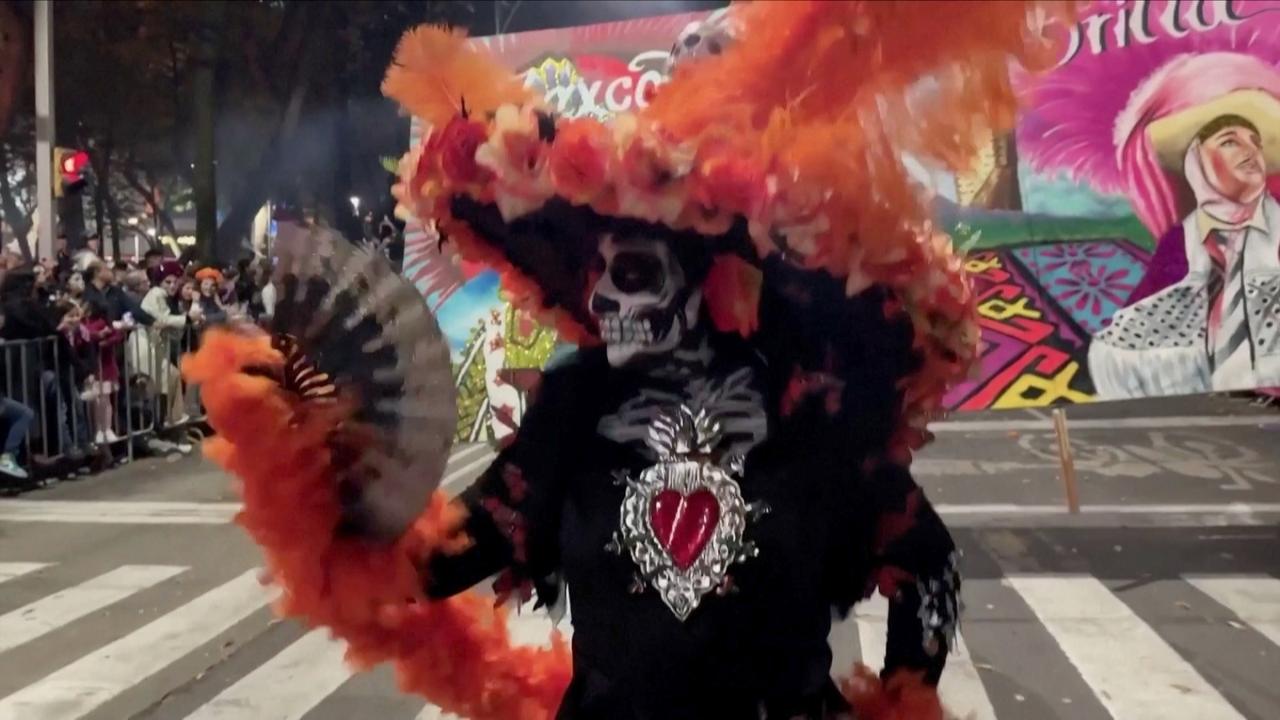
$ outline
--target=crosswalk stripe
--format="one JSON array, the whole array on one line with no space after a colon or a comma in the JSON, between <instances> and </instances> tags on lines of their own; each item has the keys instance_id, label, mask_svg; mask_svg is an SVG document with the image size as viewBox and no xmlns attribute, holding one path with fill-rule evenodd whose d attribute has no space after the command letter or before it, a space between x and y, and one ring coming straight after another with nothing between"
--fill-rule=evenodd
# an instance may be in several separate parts
<instances>
[{"instance_id":1,"label":"crosswalk stripe","mask_svg":"<svg viewBox=\"0 0 1280 720\"><path fill-rule=\"evenodd\" d=\"M946 665L939 683L938 693L946 708L956 716L968 720L996 720L996 714L981 678L961 635L957 633L955 646L948 655ZM888 602L882 595L876 594L854 608L862 662L872 668L877 670L882 667L887 643L887 630Z\"/></svg>"},{"instance_id":2,"label":"crosswalk stripe","mask_svg":"<svg viewBox=\"0 0 1280 720\"><path fill-rule=\"evenodd\" d=\"M187 720L299 720L351 677L352 671L343 659L346 647L344 642L331 638L326 631L311 631L189 715Z\"/></svg>"},{"instance_id":3,"label":"crosswalk stripe","mask_svg":"<svg viewBox=\"0 0 1280 720\"><path fill-rule=\"evenodd\" d=\"M474 444L464 445L455 447L451 453L448 464L453 465L468 459L480 453L492 452L492 447L487 443L476 443Z\"/></svg>"},{"instance_id":4,"label":"crosswalk stripe","mask_svg":"<svg viewBox=\"0 0 1280 720\"><path fill-rule=\"evenodd\" d=\"M37 571L49 565L45 563L15 562L4 562L0 564L0 583Z\"/></svg>"},{"instance_id":5,"label":"crosswalk stripe","mask_svg":"<svg viewBox=\"0 0 1280 720\"><path fill-rule=\"evenodd\" d=\"M251 570L133 632L79 659L47 676L0 700L0 720L77 720L141 681L162 670L264 606L268 598L256 579L257 571Z\"/></svg>"},{"instance_id":6,"label":"crosswalk stripe","mask_svg":"<svg viewBox=\"0 0 1280 720\"><path fill-rule=\"evenodd\" d=\"M446 713L436 706L430 705L422 710L415 718L415 720L463 720L453 713Z\"/></svg>"},{"instance_id":7,"label":"crosswalk stripe","mask_svg":"<svg viewBox=\"0 0 1280 720\"><path fill-rule=\"evenodd\" d=\"M1246 624L1275 644L1280 645L1280 579L1266 576L1236 577L1185 576L1184 580L1235 614Z\"/></svg>"},{"instance_id":8,"label":"crosswalk stripe","mask_svg":"<svg viewBox=\"0 0 1280 720\"><path fill-rule=\"evenodd\" d=\"M490 463L496 455L496 453L488 452L482 454L476 459L453 470L454 463L450 462L450 470L441 481L441 487L450 491L455 483L469 479L469 475L479 468Z\"/></svg>"},{"instance_id":9,"label":"crosswalk stripe","mask_svg":"<svg viewBox=\"0 0 1280 720\"><path fill-rule=\"evenodd\" d=\"M35 500L25 499L0 500L0 521L23 522L51 522L107 524L210 524L217 525L229 523L239 508L239 503L219 502L112 501Z\"/></svg>"},{"instance_id":10,"label":"crosswalk stripe","mask_svg":"<svg viewBox=\"0 0 1280 720\"><path fill-rule=\"evenodd\" d=\"M1178 717L1229 720L1244 717L1123 602L1096 578L1085 576L1043 577L1045 576L1007 576L1004 581L1023 598L1101 702L1116 720L1163 719Z\"/></svg>"},{"instance_id":11,"label":"crosswalk stripe","mask_svg":"<svg viewBox=\"0 0 1280 720\"><path fill-rule=\"evenodd\" d=\"M139 591L155 585L184 571L186 567L142 565L125 565L73 587L60 591L0 616L0 652L16 647L110 605Z\"/></svg>"}]
</instances>

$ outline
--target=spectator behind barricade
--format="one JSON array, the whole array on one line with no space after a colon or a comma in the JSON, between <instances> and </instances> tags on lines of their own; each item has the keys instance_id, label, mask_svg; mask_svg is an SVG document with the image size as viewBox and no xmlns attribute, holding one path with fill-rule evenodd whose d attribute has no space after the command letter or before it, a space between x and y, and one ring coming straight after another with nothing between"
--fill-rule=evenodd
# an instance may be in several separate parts
<instances>
[{"instance_id":1,"label":"spectator behind barricade","mask_svg":"<svg viewBox=\"0 0 1280 720\"><path fill-rule=\"evenodd\" d=\"M137 324L146 325L152 324L152 317L141 308L140 299L134 299L122 288L120 283L115 282L118 272L107 266L105 262L100 261L90 266L84 277L86 284L84 297L87 302L99 302L104 305L112 322L122 321L127 317Z\"/></svg>"},{"instance_id":2,"label":"spectator behind barricade","mask_svg":"<svg viewBox=\"0 0 1280 720\"><path fill-rule=\"evenodd\" d=\"M13 377L7 365L8 351L0 352L0 412L0 437L3 437L3 444L0 448L0 474L20 480L27 480L28 474L17 461L35 414L31 408L11 397L9 381ZM0 331L4 326L4 316L0 312Z\"/></svg>"},{"instance_id":3,"label":"spectator behind barricade","mask_svg":"<svg viewBox=\"0 0 1280 720\"><path fill-rule=\"evenodd\" d=\"M57 331L66 341L71 350L76 361L75 366L77 370L72 377L73 384L70 388L69 398L82 397L86 384L94 379L92 369L96 364L96 347L90 340L88 333L83 324L83 314L82 299L74 299L69 297L56 301L52 307L52 314L57 323ZM78 273L71 277L81 277Z\"/></svg>"},{"instance_id":4,"label":"spectator behind barricade","mask_svg":"<svg viewBox=\"0 0 1280 720\"><path fill-rule=\"evenodd\" d=\"M53 298L55 290L53 280L53 269L48 265L42 263L35 266L32 271L35 279L37 298L41 305L49 305L53 302Z\"/></svg>"},{"instance_id":5,"label":"spectator behind barricade","mask_svg":"<svg viewBox=\"0 0 1280 720\"><path fill-rule=\"evenodd\" d=\"M256 266L256 283L259 288L260 312L255 318L259 323L268 323L274 316L274 312L277 301L277 290L273 278L272 267L269 260L264 258Z\"/></svg>"},{"instance_id":6,"label":"spectator behind barricade","mask_svg":"<svg viewBox=\"0 0 1280 720\"><path fill-rule=\"evenodd\" d=\"M197 258L199 254L199 248L193 244L184 248L177 256L177 261L184 269L194 267Z\"/></svg>"},{"instance_id":7,"label":"spectator behind barricade","mask_svg":"<svg viewBox=\"0 0 1280 720\"><path fill-rule=\"evenodd\" d=\"M152 248L146 251L143 256L143 264L142 269L148 273L160 267L164 260L164 255L161 250Z\"/></svg>"},{"instance_id":8,"label":"spectator behind barricade","mask_svg":"<svg viewBox=\"0 0 1280 720\"><path fill-rule=\"evenodd\" d=\"M110 444L120 440L113 427L114 408L113 402L119 388L120 374L116 350L134 327L131 317L120 321L112 321L108 309L104 303L95 300L88 303L82 324L84 337L92 344L92 357L93 378L86 384L82 397L94 407L93 417L94 439L99 444Z\"/></svg>"},{"instance_id":9,"label":"spectator behind barricade","mask_svg":"<svg viewBox=\"0 0 1280 720\"><path fill-rule=\"evenodd\" d=\"M229 314L221 293L224 278L220 272L213 268L205 268L196 273L196 279L198 283L198 293L196 299L200 307L205 325L221 324L227 320Z\"/></svg>"},{"instance_id":10,"label":"spectator behind barricade","mask_svg":"<svg viewBox=\"0 0 1280 720\"><path fill-rule=\"evenodd\" d=\"M153 286L143 298L142 307L154 320L148 333L150 340L149 354L144 357L136 357L136 368L150 377L160 395L169 425L180 425L189 419L181 407L180 377L176 365L171 358L176 345L190 325L198 325L204 319L199 304L195 304L184 314L174 312L169 302L177 296L182 268L176 262L165 262L153 271Z\"/></svg>"},{"instance_id":11,"label":"spectator behind barricade","mask_svg":"<svg viewBox=\"0 0 1280 720\"><path fill-rule=\"evenodd\" d=\"M16 251L11 249L4 252L0 259L0 267L3 267L6 271L10 271L26 269L28 264L22 255Z\"/></svg>"},{"instance_id":12,"label":"spectator behind barricade","mask_svg":"<svg viewBox=\"0 0 1280 720\"><path fill-rule=\"evenodd\" d=\"M65 298L54 303L50 311L49 319L54 325L55 345L52 359L45 354L41 378L42 389L45 395L46 407L53 407L56 413L53 418L59 443L59 451L78 465L83 459L89 436L84 407L78 400L82 389L89 378L89 365L83 361L76 347L82 341L82 311L78 302Z\"/></svg>"},{"instance_id":13,"label":"spectator behind barricade","mask_svg":"<svg viewBox=\"0 0 1280 720\"><path fill-rule=\"evenodd\" d=\"M250 264L245 274L246 280L241 284L240 299L243 312L246 317L256 322L262 322L273 315L276 298L274 288L271 284L271 277L269 261L264 258L259 258Z\"/></svg>"},{"instance_id":14,"label":"spectator behind barricade","mask_svg":"<svg viewBox=\"0 0 1280 720\"><path fill-rule=\"evenodd\" d=\"M147 272L139 269L130 271L126 274L122 283L123 292L125 296L140 308L143 299L151 287L150 281ZM149 325L149 322L142 322L140 318L139 323Z\"/></svg>"},{"instance_id":15,"label":"spectator behind barricade","mask_svg":"<svg viewBox=\"0 0 1280 720\"><path fill-rule=\"evenodd\" d=\"M73 263L73 258L68 246L68 242L65 235L59 235L55 241L55 268L54 277L68 275L72 271Z\"/></svg>"},{"instance_id":16,"label":"spectator behind barricade","mask_svg":"<svg viewBox=\"0 0 1280 720\"><path fill-rule=\"evenodd\" d=\"M256 289L253 268L253 258L249 257L238 260L233 277L229 277L227 284L231 286L231 291L235 298L230 301L240 305L245 315L252 314L251 306Z\"/></svg>"},{"instance_id":17,"label":"spectator behind barricade","mask_svg":"<svg viewBox=\"0 0 1280 720\"><path fill-rule=\"evenodd\" d=\"M80 272L72 272L68 277L66 281L66 294L67 298L77 303L83 302L86 284L84 275Z\"/></svg>"},{"instance_id":18,"label":"spectator behind barricade","mask_svg":"<svg viewBox=\"0 0 1280 720\"><path fill-rule=\"evenodd\" d=\"M180 282L175 311L186 315L194 305L198 304L199 300L198 282L194 279L183 278Z\"/></svg>"}]
</instances>

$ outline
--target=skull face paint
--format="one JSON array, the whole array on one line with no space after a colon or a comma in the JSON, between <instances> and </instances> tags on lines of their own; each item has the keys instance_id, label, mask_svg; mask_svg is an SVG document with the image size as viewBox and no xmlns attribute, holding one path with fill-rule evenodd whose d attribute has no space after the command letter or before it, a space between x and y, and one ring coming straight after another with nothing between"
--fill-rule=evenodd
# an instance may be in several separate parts
<instances>
[{"instance_id":1,"label":"skull face paint","mask_svg":"<svg viewBox=\"0 0 1280 720\"><path fill-rule=\"evenodd\" d=\"M652 357L673 351L695 326L700 308L701 290L688 287L686 276L666 242L657 239L641 238L618 239L606 235L600 242L600 254L604 262L603 271L592 292L589 309L597 321L610 365L618 367L642 357Z\"/></svg>"}]
</instances>

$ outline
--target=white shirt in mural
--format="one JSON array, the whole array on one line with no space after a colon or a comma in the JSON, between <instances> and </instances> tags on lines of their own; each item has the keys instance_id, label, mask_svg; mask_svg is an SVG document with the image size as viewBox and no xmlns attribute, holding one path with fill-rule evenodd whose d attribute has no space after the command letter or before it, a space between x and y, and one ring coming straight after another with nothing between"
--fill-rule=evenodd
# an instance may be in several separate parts
<instances>
[{"instance_id":1,"label":"white shirt in mural","mask_svg":"<svg viewBox=\"0 0 1280 720\"><path fill-rule=\"evenodd\" d=\"M1106 399L1129 398L1280 386L1280 203L1266 195L1249 222L1237 229L1218 228L1201 212L1192 213L1183 222L1188 274L1176 283L1116 313L1110 326L1095 337L1089 351L1090 372L1100 396ZM1213 231L1222 233L1226 272L1223 315L1215 332L1210 335L1208 323L1212 297L1213 259L1206 248L1206 238ZM1241 343L1228 343L1229 338L1243 338Z\"/></svg>"}]
</instances>

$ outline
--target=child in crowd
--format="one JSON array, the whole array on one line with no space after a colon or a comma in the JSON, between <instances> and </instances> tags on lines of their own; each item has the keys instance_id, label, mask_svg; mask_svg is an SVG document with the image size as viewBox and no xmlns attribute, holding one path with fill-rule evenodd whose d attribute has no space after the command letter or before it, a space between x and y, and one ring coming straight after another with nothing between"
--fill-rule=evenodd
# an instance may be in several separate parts
<instances>
[{"instance_id":1,"label":"child in crowd","mask_svg":"<svg viewBox=\"0 0 1280 720\"><path fill-rule=\"evenodd\" d=\"M106 444L117 442L120 438L113 430L114 407L113 402L120 383L120 373L116 349L126 338L133 325L132 319L127 316L123 320L113 323L110 318L108 308L100 302L94 301L89 303L82 325L82 335L93 350L90 354L97 362L91 366L93 374L87 383L82 398L92 405L95 443Z\"/></svg>"},{"instance_id":2,"label":"child in crowd","mask_svg":"<svg viewBox=\"0 0 1280 720\"><path fill-rule=\"evenodd\" d=\"M61 397L56 401L65 408L67 424L59 431L67 433L66 438L71 447L79 448L88 444L89 435L83 406L73 399L82 396L84 389L92 379L93 368L96 368L96 351L83 325L83 310L80 302L69 298L63 298L54 303L52 310L58 333L63 336L72 353L68 363L60 365L54 382L60 386Z\"/></svg>"}]
</instances>

